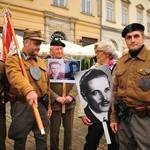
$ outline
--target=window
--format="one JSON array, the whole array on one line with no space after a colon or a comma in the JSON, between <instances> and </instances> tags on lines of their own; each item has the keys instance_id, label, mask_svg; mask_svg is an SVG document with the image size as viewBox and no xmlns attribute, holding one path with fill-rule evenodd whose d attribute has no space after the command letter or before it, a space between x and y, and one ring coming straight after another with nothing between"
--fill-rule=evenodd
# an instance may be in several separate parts
<instances>
[{"instance_id":1,"label":"window","mask_svg":"<svg viewBox=\"0 0 150 150\"><path fill-rule=\"evenodd\" d=\"M66 0L53 0L53 4L61 7L66 7Z\"/></svg>"},{"instance_id":2,"label":"window","mask_svg":"<svg viewBox=\"0 0 150 150\"><path fill-rule=\"evenodd\" d=\"M128 8L123 6L122 9L122 23L123 25L127 25L128 23Z\"/></svg>"},{"instance_id":3,"label":"window","mask_svg":"<svg viewBox=\"0 0 150 150\"><path fill-rule=\"evenodd\" d=\"M92 1L90 0L82 0L82 12L88 14L92 14Z\"/></svg>"},{"instance_id":4,"label":"window","mask_svg":"<svg viewBox=\"0 0 150 150\"><path fill-rule=\"evenodd\" d=\"M140 4L136 6L137 8L137 23L141 23L142 25L143 21L143 12L144 8L142 4Z\"/></svg>"},{"instance_id":5,"label":"window","mask_svg":"<svg viewBox=\"0 0 150 150\"><path fill-rule=\"evenodd\" d=\"M149 33L150 31L150 14L147 18L147 29Z\"/></svg>"},{"instance_id":6,"label":"window","mask_svg":"<svg viewBox=\"0 0 150 150\"><path fill-rule=\"evenodd\" d=\"M112 21L114 21L114 3L111 1L107 1L107 20Z\"/></svg>"},{"instance_id":7,"label":"window","mask_svg":"<svg viewBox=\"0 0 150 150\"><path fill-rule=\"evenodd\" d=\"M58 31L54 32L50 38L52 40L65 40L66 39L63 33Z\"/></svg>"},{"instance_id":8,"label":"window","mask_svg":"<svg viewBox=\"0 0 150 150\"><path fill-rule=\"evenodd\" d=\"M121 0L122 4L122 25L126 26L129 22L129 5L131 4L130 0Z\"/></svg>"},{"instance_id":9,"label":"window","mask_svg":"<svg viewBox=\"0 0 150 150\"><path fill-rule=\"evenodd\" d=\"M137 12L137 23L141 23L141 25L143 21L141 20L143 20L142 15L142 13L141 12Z\"/></svg>"}]
</instances>

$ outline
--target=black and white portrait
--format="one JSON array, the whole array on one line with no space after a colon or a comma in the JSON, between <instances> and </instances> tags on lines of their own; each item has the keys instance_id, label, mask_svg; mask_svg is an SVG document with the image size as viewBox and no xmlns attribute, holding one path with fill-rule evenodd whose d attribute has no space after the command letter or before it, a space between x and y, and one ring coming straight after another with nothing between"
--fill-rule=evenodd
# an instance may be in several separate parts
<instances>
[{"instance_id":1,"label":"black and white portrait","mask_svg":"<svg viewBox=\"0 0 150 150\"><path fill-rule=\"evenodd\" d=\"M75 80L74 77L75 73L79 71L81 71L81 61L79 60L69 60L66 62L65 73L65 78L69 80Z\"/></svg>"},{"instance_id":2,"label":"black and white portrait","mask_svg":"<svg viewBox=\"0 0 150 150\"><path fill-rule=\"evenodd\" d=\"M74 76L76 72L81 71L81 60L65 60L65 61L62 59L54 59L50 58L49 60L48 58L48 71L50 79L51 82L55 82L64 83L62 82L69 83L75 83L75 81Z\"/></svg>"},{"instance_id":3,"label":"black and white portrait","mask_svg":"<svg viewBox=\"0 0 150 150\"><path fill-rule=\"evenodd\" d=\"M63 60L61 59L48 59L48 68L50 80L53 82L57 82L54 80L64 80L65 78L65 64Z\"/></svg>"},{"instance_id":4,"label":"black and white portrait","mask_svg":"<svg viewBox=\"0 0 150 150\"><path fill-rule=\"evenodd\" d=\"M82 105L87 116L91 119L93 123L98 121L97 120L101 121L106 120L107 120L108 112L109 109L111 104L112 90L112 82L111 73L108 66L107 65L103 65L98 68L94 68L86 70L79 72L75 75L75 79L76 81L80 99Z\"/></svg>"}]
</instances>

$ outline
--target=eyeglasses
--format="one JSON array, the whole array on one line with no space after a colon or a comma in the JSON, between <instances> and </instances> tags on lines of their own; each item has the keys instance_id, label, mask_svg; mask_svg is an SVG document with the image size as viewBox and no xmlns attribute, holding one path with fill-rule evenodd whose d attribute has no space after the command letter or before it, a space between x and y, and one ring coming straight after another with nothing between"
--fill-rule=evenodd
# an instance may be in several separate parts
<instances>
[{"instance_id":1,"label":"eyeglasses","mask_svg":"<svg viewBox=\"0 0 150 150\"><path fill-rule=\"evenodd\" d=\"M98 54L104 51L102 50L97 50L96 49L95 54Z\"/></svg>"}]
</instances>

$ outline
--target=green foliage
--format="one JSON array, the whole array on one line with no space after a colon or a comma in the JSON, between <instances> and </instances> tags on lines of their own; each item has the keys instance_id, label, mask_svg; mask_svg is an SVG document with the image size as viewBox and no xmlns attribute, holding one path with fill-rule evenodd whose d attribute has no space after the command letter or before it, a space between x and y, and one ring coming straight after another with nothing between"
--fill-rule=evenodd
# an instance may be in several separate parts
<instances>
[{"instance_id":1,"label":"green foliage","mask_svg":"<svg viewBox=\"0 0 150 150\"><path fill-rule=\"evenodd\" d=\"M81 70L85 70L90 68L90 59L88 58L82 58L81 61Z\"/></svg>"}]
</instances>

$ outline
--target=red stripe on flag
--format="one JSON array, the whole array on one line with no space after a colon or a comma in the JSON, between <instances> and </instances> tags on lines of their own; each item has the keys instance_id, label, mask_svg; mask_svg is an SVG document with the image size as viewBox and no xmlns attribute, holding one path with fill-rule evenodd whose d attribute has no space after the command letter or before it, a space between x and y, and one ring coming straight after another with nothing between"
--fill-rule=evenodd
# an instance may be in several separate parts
<instances>
[{"instance_id":1,"label":"red stripe on flag","mask_svg":"<svg viewBox=\"0 0 150 150\"><path fill-rule=\"evenodd\" d=\"M7 14L5 13L10 13L7 9L4 14L4 18L5 22L4 20L3 32L3 36L2 34L3 38L3 50L2 57L3 61L5 61L9 52L10 52L11 46L12 41L13 43L13 34L10 23L7 17Z\"/></svg>"},{"instance_id":2,"label":"red stripe on flag","mask_svg":"<svg viewBox=\"0 0 150 150\"><path fill-rule=\"evenodd\" d=\"M10 47L13 37L12 39L13 36L10 24L10 22L8 20L6 31L7 29L6 34L6 40L5 38L6 42L7 53L9 53L10 49Z\"/></svg>"}]
</instances>

